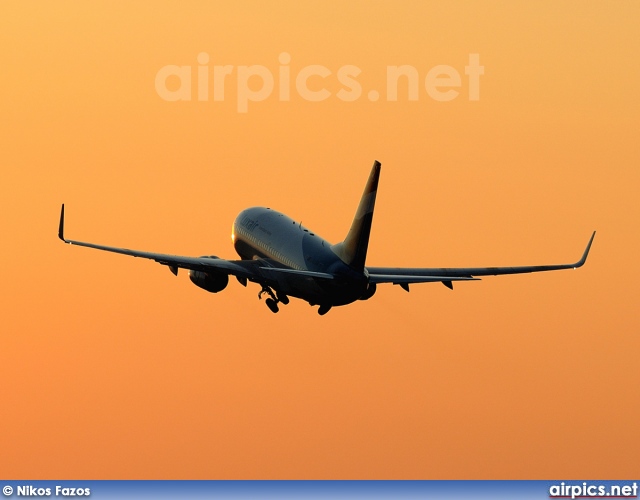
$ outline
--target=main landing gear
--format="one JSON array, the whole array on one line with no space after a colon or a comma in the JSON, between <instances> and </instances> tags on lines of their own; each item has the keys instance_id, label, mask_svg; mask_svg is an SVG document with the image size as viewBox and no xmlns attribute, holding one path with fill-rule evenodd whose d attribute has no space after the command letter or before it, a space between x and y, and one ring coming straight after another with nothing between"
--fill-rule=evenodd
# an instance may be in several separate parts
<instances>
[{"instance_id":1,"label":"main landing gear","mask_svg":"<svg viewBox=\"0 0 640 500\"><path fill-rule=\"evenodd\" d=\"M281 303L285 305L289 304L289 299L286 295L273 291L269 286L263 286L262 290L259 292L258 296L259 300L265 292L270 296L265 301L267 306L273 313L277 313L279 310L278 303Z\"/></svg>"},{"instance_id":2,"label":"main landing gear","mask_svg":"<svg viewBox=\"0 0 640 500\"><path fill-rule=\"evenodd\" d=\"M280 312L278 304L288 305L289 301L288 296L280 292L274 290L268 286L263 285L261 290L258 294L258 298L261 299L264 293L270 296L265 301L265 303L270 310L274 313ZM320 304L317 312L320 315L325 315L332 308L332 304Z\"/></svg>"},{"instance_id":3,"label":"main landing gear","mask_svg":"<svg viewBox=\"0 0 640 500\"><path fill-rule=\"evenodd\" d=\"M326 305L326 304L324 305L320 305L320 307L318 309L318 314L321 315L325 315L330 310L332 306L330 305Z\"/></svg>"},{"instance_id":4,"label":"main landing gear","mask_svg":"<svg viewBox=\"0 0 640 500\"><path fill-rule=\"evenodd\" d=\"M322 316L326 314L331 310L332 306L331 304L318 304L311 302L308 304L312 306L319 305L318 310L317 309L318 314Z\"/></svg>"},{"instance_id":5,"label":"main landing gear","mask_svg":"<svg viewBox=\"0 0 640 500\"><path fill-rule=\"evenodd\" d=\"M277 313L279 311L278 304L275 300L271 298L267 298L265 302L268 307L273 313Z\"/></svg>"}]
</instances>

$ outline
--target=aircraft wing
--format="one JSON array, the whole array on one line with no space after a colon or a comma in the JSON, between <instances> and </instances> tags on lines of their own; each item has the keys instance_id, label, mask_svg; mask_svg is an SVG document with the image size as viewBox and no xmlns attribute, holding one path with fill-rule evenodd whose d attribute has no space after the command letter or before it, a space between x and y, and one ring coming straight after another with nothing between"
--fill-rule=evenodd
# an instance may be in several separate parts
<instances>
[{"instance_id":1,"label":"aircraft wing","mask_svg":"<svg viewBox=\"0 0 640 500\"><path fill-rule=\"evenodd\" d=\"M180 256L142 251L96 244L68 239L64 237L64 203L61 210L59 230L58 235L61 240L68 244L85 247L152 260L168 267L176 276L179 268L205 272L213 271L235 276L242 279L263 283L267 283L277 280L277 273L284 272L295 274L305 277L332 279L333 275L322 273L315 273L285 268L272 267L273 263L269 259L249 260L227 260L214 257L194 257Z\"/></svg>"},{"instance_id":2,"label":"aircraft wing","mask_svg":"<svg viewBox=\"0 0 640 500\"><path fill-rule=\"evenodd\" d=\"M477 276L486 276L540 272L576 268L581 267L585 263L595 235L594 231L580 260L574 263L568 264L543 265L533 266L499 267L449 268L399 268L377 267L367 267L371 283L391 283L405 285L412 283L434 282L439 281L451 288L451 281L475 280Z\"/></svg>"}]
</instances>

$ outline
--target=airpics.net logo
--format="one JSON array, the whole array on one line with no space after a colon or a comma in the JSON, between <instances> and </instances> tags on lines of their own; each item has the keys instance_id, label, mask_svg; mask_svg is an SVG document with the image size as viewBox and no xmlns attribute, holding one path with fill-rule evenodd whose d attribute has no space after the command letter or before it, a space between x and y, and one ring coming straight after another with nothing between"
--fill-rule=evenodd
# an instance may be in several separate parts
<instances>
[{"instance_id":1,"label":"airpics.net logo","mask_svg":"<svg viewBox=\"0 0 640 500\"><path fill-rule=\"evenodd\" d=\"M638 498L638 486L636 482L629 484L597 484L585 482L577 483L562 482L559 484L553 484L549 489L549 498L556 499L554 498L573 499L571 500L580 499L605 498L611 499L614 498Z\"/></svg>"},{"instance_id":2,"label":"airpics.net logo","mask_svg":"<svg viewBox=\"0 0 640 500\"><path fill-rule=\"evenodd\" d=\"M250 106L273 98L281 102L291 101L293 94L308 102L322 102L333 98L343 102L352 102L365 98L372 102L384 99L389 102L395 102L399 100L416 101L425 96L434 101L441 102L452 101L460 96L464 80L468 90L468 101L478 101L480 97L480 78L484 73L484 66L480 65L479 54L469 53L468 63L461 72L453 66L441 64L422 71L412 65L392 65L385 68L385 88L383 92L373 88L365 91L361 82L363 73L362 69L354 65L343 65L333 70L323 65L315 64L292 69L290 53L279 53L277 71L260 64L234 66L212 64L208 53L202 52L196 56L197 65L166 65L159 69L155 76L155 89L159 97L168 102L183 101L221 102L225 100L226 90L234 90L238 113L247 113ZM337 88L333 93L328 88Z\"/></svg>"}]
</instances>

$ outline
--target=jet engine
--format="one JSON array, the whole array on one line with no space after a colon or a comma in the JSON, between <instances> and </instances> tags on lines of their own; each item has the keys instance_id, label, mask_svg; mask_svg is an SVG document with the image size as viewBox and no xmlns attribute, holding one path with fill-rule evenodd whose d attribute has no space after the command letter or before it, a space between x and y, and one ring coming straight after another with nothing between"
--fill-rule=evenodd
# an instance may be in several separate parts
<instances>
[{"instance_id":1,"label":"jet engine","mask_svg":"<svg viewBox=\"0 0 640 500\"><path fill-rule=\"evenodd\" d=\"M223 290L227 287L229 280L228 275L224 273L208 271L209 272L190 270L189 273L189 277L192 283L205 290L212 293L217 293ZM202 258L219 259L215 256L206 256Z\"/></svg>"},{"instance_id":2,"label":"jet engine","mask_svg":"<svg viewBox=\"0 0 640 500\"><path fill-rule=\"evenodd\" d=\"M365 291L359 299L360 300L367 300L369 299L375 294L376 290L376 284L374 283L368 283L367 287Z\"/></svg>"}]
</instances>

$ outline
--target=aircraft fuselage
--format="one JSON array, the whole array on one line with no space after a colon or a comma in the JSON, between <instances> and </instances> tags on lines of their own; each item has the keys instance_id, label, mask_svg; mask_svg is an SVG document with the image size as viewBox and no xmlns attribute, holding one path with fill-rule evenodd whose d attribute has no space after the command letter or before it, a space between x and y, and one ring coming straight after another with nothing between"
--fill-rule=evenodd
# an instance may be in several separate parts
<instances>
[{"instance_id":1,"label":"aircraft fuselage","mask_svg":"<svg viewBox=\"0 0 640 500\"><path fill-rule=\"evenodd\" d=\"M313 304L344 305L351 303L361 298L367 289L369 283L365 272L358 272L347 265L333 252L331 244L313 232L284 214L268 208L253 207L242 211L234 221L232 236L235 250L241 258L247 260L268 259L269 264L304 271L312 271L332 274L336 277L331 281L315 279L311 277L285 273L279 274L277 292L300 298Z\"/></svg>"}]
</instances>

